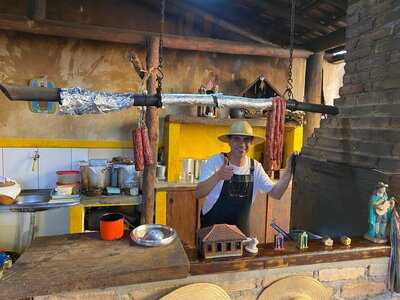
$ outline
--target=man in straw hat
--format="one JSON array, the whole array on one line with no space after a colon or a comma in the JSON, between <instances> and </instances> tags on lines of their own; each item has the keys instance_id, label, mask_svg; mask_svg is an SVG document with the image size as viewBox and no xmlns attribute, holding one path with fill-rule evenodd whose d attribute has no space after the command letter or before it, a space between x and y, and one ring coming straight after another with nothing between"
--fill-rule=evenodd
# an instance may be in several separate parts
<instances>
[{"instance_id":1,"label":"man in straw hat","mask_svg":"<svg viewBox=\"0 0 400 300\"><path fill-rule=\"evenodd\" d=\"M198 185L195 194L197 198L207 197L201 212L201 227L206 227L215 224L222 224L224 223L238 226L247 236L249 233L249 218L251 205L255 198L257 191L264 191L274 198L280 199L286 190L292 175L292 166L293 154L289 157L286 165L287 167L278 182L273 183L265 172L261 164L257 161L248 157L247 154L250 146L263 142L264 138L254 135L251 125L245 121L238 121L233 123L228 133L218 137L223 142L228 143L231 149L229 153L219 153L209 158L206 164L202 167Z\"/></svg>"}]
</instances>

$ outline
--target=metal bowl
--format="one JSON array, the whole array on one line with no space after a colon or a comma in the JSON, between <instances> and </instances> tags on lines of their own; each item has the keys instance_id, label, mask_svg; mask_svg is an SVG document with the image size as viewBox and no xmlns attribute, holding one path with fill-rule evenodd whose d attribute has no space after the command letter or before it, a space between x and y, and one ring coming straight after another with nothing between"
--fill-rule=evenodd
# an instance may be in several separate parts
<instances>
[{"instance_id":1,"label":"metal bowl","mask_svg":"<svg viewBox=\"0 0 400 300\"><path fill-rule=\"evenodd\" d=\"M166 245L170 244L175 239L177 235L175 230L169 226L156 224L146 224L139 226L133 230L130 234L132 240L139 245L151 247Z\"/></svg>"}]
</instances>

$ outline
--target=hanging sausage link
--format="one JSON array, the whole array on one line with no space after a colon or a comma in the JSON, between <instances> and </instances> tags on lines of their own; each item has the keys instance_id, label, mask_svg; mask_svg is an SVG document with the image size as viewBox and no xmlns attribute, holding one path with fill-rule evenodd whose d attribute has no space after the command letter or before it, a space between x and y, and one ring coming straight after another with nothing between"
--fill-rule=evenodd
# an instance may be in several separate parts
<instances>
[{"instance_id":1,"label":"hanging sausage link","mask_svg":"<svg viewBox=\"0 0 400 300\"><path fill-rule=\"evenodd\" d=\"M272 109L268 114L267 121L267 132L266 143L264 155L264 167L268 175L271 176L273 171L277 171L280 169L282 162L283 149L284 133L284 128L286 105L286 101L283 99L278 97L273 100Z\"/></svg>"},{"instance_id":2,"label":"hanging sausage link","mask_svg":"<svg viewBox=\"0 0 400 300\"><path fill-rule=\"evenodd\" d=\"M144 123L141 128L141 132L143 147L143 151L144 161L146 165L146 166L153 165L154 165L154 161L153 152L151 148L148 132L147 126Z\"/></svg>"},{"instance_id":3,"label":"hanging sausage link","mask_svg":"<svg viewBox=\"0 0 400 300\"><path fill-rule=\"evenodd\" d=\"M143 145L141 128L139 127L137 128L132 130L133 141L134 145L134 155L135 167L136 171L143 171L144 169L144 164Z\"/></svg>"}]
</instances>

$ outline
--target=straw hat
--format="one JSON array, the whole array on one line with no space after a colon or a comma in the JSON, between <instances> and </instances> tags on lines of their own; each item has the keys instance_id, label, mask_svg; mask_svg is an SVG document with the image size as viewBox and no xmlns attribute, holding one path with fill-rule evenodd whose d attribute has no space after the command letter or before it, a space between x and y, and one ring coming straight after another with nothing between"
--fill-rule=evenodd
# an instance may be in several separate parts
<instances>
[{"instance_id":1,"label":"straw hat","mask_svg":"<svg viewBox=\"0 0 400 300\"><path fill-rule=\"evenodd\" d=\"M257 299L260 300L329 300L330 298L328 290L317 280L311 277L295 275L296 276L290 276L279 280L273 283L263 291Z\"/></svg>"},{"instance_id":2,"label":"straw hat","mask_svg":"<svg viewBox=\"0 0 400 300\"><path fill-rule=\"evenodd\" d=\"M161 300L221 300L231 300L228 294L220 287L214 284L206 283L198 283L194 284L191 284L177 289L165 296L160 299Z\"/></svg>"},{"instance_id":3,"label":"straw hat","mask_svg":"<svg viewBox=\"0 0 400 300\"><path fill-rule=\"evenodd\" d=\"M254 145L259 143L264 142L265 138L257 136L253 134L253 129L250 124L246 121L237 121L232 124L228 133L220 136L218 138L221 142L229 143L229 137L232 136L246 136L253 137L253 143Z\"/></svg>"},{"instance_id":4,"label":"straw hat","mask_svg":"<svg viewBox=\"0 0 400 300\"><path fill-rule=\"evenodd\" d=\"M376 186L376 188L382 188L383 187L388 188L389 185L384 183L385 182L378 182Z\"/></svg>"}]
</instances>

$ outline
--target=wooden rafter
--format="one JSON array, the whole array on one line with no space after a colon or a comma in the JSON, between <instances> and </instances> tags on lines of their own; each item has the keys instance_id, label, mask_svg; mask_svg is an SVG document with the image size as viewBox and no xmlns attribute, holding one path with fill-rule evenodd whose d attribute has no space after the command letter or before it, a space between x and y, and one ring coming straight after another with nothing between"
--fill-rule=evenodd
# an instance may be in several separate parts
<instances>
[{"instance_id":1,"label":"wooden rafter","mask_svg":"<svg viewBox=\"0 0 400 300\"><path fill-rule=\"evenodd\" d=\"M195 5L189 5L182 1L168 0L168 11L177 16L182 16L183 12L190 12L201 18L206 19L215 25L227 31L240 35L240 36L252 41L267 45L274 46L278 46L266 40L262 37L256 34L223 19L194 6ZM148 4L155 8L159 8L160 4L159 1L153 0L144 0L143 4Z\"/></svg>"},{"instance_id":2,"label":"wooden rafter","mask_svg":"<svg viewBox=\"0 0 400 300\"><path fill-rule=\"evenodd\" d=\"M254 2L259 9L263 10L266 14L277 17L283 18L290 21L290 10L289 6L285 6L281 5L273 4L271 2L267 2L258 0ZM325 33L329 33L330 31L326 26L322 25L317 22L311 21L307 18L297 15L296 14L295 24L304 27ZM252 0L250 4L254 3Z\"/></svg>"},{"instance_id":3,"label":"wooden rafter","mask_svg":"<svg viewBox=\"0 0 400 300\"><path fill-rule=\"evenodd\" d=\"M42 21L34 21L20 16L0 14L0 29L17 31L47 35L87 39L114 42L132 44L144 44L146 36L158 36L160 33L138 31L111 27L73 23L69 22L44 20ZM264 56L286 58L290 57L288 49L268 46L252 43L241 43L231 41L189 36L182 36L167 34L164 37L164 47L172 49L178 49L219 53L245 55ZM309 50L295 49L294 53L294 57L301 57L305 58L312 54Z\"/></svg>"},{"instance_id":4,"label":"wooden rafter","mask_svg":"<svg viewBox=\"0 0 400 300\"><path fill-rule=\"evenodd\" d=\"M310 41L306 46L306 48L311 49L312 49L317 52L326 50L340 46L345 44L345 28L341 28L336 31L331 33L326 36Z\"/></svg>"}]
</instances>

